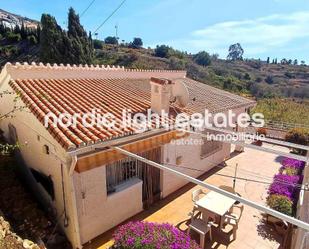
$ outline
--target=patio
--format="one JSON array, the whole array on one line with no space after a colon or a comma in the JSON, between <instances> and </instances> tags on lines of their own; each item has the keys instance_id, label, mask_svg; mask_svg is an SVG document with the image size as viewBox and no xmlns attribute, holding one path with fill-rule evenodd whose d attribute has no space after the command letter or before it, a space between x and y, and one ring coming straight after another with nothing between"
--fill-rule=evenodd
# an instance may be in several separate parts
<instances>
[{"instance_id":1,"label":"patio","mask_svg":"<svg viewBox=\"0 0 309 249\"><path fill-rule=\"evenodd\" d=\"M218 166L200 177L201 180L216 186L224 185L233 186L233 179L222 175L233 176L235 171L235 165L238 164L237 178L238 177L264 182L264 183L241 180L237 180L235 189L241 196L261 204L265 204L268 186L265 182L271 182L271 179L280 167L280 158L272 154L247 148L246 147L245 152L238 154L232 153L231 158L226 161L227 167ZM276 234L273 227L264 223L262 214L258 211L250 207L245 206L242 217L239 224L239 228L237 231L237 239L232 242L232 230L228 227L222 232L213 229L213 239L211 242L206 234L206 239L205 248L214 248L219 249L223 248L240 249L248 249L259 248L257 249L279 248L283 238ZM191 198L192 191L201 188L190 183L165 199L158 202L149 209L131 218L130 220L143 220L152 222L163 223L167 222L186 232L189 222L188 212L192 211L193 204ZM85 249L103 249L108 248L113 244L112 237L113 229L95 239L90 243L86 245ZM288 149L273 145L262 145L287 152ZM199 235L193 237L198 241Z\"/></svg>"}]
</instances>

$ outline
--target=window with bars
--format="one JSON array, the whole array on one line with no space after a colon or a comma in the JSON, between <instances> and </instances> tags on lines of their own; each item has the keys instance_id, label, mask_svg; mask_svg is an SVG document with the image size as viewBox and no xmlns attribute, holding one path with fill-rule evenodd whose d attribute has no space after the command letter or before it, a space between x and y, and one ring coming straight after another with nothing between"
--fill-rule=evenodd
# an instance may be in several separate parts
<instances>
[{"instance_id":1,"label":"window with bars","mask_svg":"<svg viewBox=\"0 0 309 249\"><path fill-rule=\"evenodd\" d=\"M116 186L139 176L139 169L138 164L136 159L128 158L123 159L112 164L107 165L106 168L106 176L107 194L110 194L116 191Z\"/></svg>"},{"instance_id":2,"label":"window with bars","mask_svg":"<svg viewBox=\"0 0 309 249\"><path fill-rule=\"evenodd\" d=\"M203 133L207 135L211 135L212 136L211 138L205 137L203 137L203 143L201 147L201 158L204 158L209 156L221 150L223 146L223 142L214 140L212 137L218 134L220 134L213 131L205 130Z\"/></svg>"}]
</instances>

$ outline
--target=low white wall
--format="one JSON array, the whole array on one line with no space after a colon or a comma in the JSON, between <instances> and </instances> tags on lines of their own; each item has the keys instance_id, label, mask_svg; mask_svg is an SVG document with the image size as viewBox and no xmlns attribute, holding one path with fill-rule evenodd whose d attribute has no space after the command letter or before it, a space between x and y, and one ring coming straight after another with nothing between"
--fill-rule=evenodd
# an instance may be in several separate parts
<instances>
[{"instance_id":1,"label":"low white wall","mask_svg":"<svg viewBox=\"0 0 309 249\"><path fill-rule=\"evenodd\" d=\"M81 239L83 244L112 228L129 218L143 210L142 193L142 181L138 179L133 179L121 185L119 185L116 192L109 195L107 195L105 165L79 174L74 172L74 179L80 227Z\"/></svg>"},{"instance_id":2,"label":"low white wall","mask_svg":"<svg viewBox=\"0 0 309 249\"><path fill-rule=\"evenodd\" d=\"M182 155L182 161L177 167L171 167L178 170L183 173L187 174L193 177L197 177L203 174L211 169L229 157L231 148L230 144L224 143L221 150L205 158L201 158L201 145L182 145L168 144L163 147L163 163L167 165L169 164L176 165L176 158ZM167 196L177 190L181 187L188 183L188 181L174 175L174 174L164 171L162 173L162 196L163 198ZM193 134L183 140L187 142L200 139L200 136ZM181 167L187 167L195 169L202 170L203 172L186 169Z\"/></svg>"}]
</instances>

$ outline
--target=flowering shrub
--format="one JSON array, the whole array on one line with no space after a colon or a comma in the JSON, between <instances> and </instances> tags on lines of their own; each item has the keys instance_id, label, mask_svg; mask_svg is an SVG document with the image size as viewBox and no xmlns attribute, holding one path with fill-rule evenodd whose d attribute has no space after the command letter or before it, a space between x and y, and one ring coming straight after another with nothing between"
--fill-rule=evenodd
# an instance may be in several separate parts
<instances>
[{"instance_id":1,"label":"flowering shrub","mask_svg":"<svg viewBox=\"0 0 309 249\"><path fill-rule=\"evenodd\" d=\"M305 162L294 159L289 158L285 158L282 162L283 167L288 168L286 167L298 169L299 170L303 170L305 165Z\"/></svg>"},{"instance_id":2,"label":"flowering shrub","mask_svg":"<svg viewBox=\"0 0 309 249\"><path fill-rule=\"evenodd\" d=\"M199 249L199 247L194 241L190 239L190 236L182 232L176 228L169 224L161 224L145 222L130 222L126 224L119 227L116 231L113 236L115 243L113 248L120 249Z\"/></svg>"},{"instance_id":3,"label":"flowering shrub","mask_svg":"<svg viewBox=\"0 0 309 249\"><path fill-rule=\"evenodd\" d=\"M282 166L279 171L280 173L284 175L293 176L298 175L299 171L299 170L294 168L288 167L286 167Z\"/></svg>"},{"instance_id":4,"label":"flowering shrub","mask_svg":"<svg viewBox=\"0 0 309 249\"><path fill-rule=\"evenodd\" d=\"M293 204L297 203L298 196L300 191L299 184L301 184L303 179L302 173L305 163L301 161L289 158L285 158L282 162L282 166L280 169L280 173L275 175L273 182L270 186L268 190L269 195L267 199L267 204L272 208L283 213L287 214L292 215L293 208Z\"/></svg>"},{"instance_id":5,"label":"flowering shrub","mask_svg":"<svg viewBox=\"0 0 309 249\"><path fill-rule=\"evenodd\" d=\"M293 202L287 197L282 195L273 194L269 196L268 195L267 202L268 206L275 210L280 212L291 216L293 211L292 206L293 206Z\"/></svg>"}]
</instances>

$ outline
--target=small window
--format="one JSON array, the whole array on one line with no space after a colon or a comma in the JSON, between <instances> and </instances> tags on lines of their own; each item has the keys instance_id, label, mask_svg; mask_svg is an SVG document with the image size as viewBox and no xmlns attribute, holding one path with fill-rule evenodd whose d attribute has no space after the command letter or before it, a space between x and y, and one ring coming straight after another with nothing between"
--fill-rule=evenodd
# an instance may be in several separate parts
<instances>
[{"instance_id":1,"label":"small window","mask_svg":"<svg viewBox=\"0 0 309 249\"><path fill-rule=\"evenodd\" d=\"M130 179L138 177L138 167L136 159L126 158L124 159L116 162L112 164L106 165L106 177L107 193L108 195L116 191L116 187L121 184L125 182L130 180Z\"/></svg>"},{"instance_id":2,"label":"small window","mask_svg":"<svg viewBox=\"0 0 309 249\"><path fill-rule=\"evenodd\" d=\"M50 154L50 150L48 145L44 145L43 148L43 153L49 155Z\"/></svg>"},{"instance_id":3,"label":"small window","mask_svg":"<svg viewBox=\"0 0 309 249\"><path fill-rule=\"evenodd\" d=\"M50 175L48 176L47 176L40 172L36 170L32 169L31 168L31 172L37 183L39 183L45 190L48 193L52 200L56 199L55 198L54 187L52 179Z\"/></svg>"},{"instance_id":4,"label":"small window","mask_svg":"<svg viewBox=\"0 0 309 249\"><path fill-rule=\"evenodd\" d=\"M40 135L37 135L37 140L40 141Z\"/></svg>"},{"instance_id":5,"label":"small window","mask_svg":"<svg viewBox=\"0 0 309 249\"><path fill-rule=\"evenodd\" d=\"M209 156L221 150L223 146L223 142L222 141L212 140L208 140L208 138L206 137L204 138L203 139L203 143L201 147L201 157L204 158ZM219 133L212 131L211 132L207 130L203 132L205 133L203 134L212 135L216 136L214 135L221 134Z\"/></svg>"}]
</instances>

